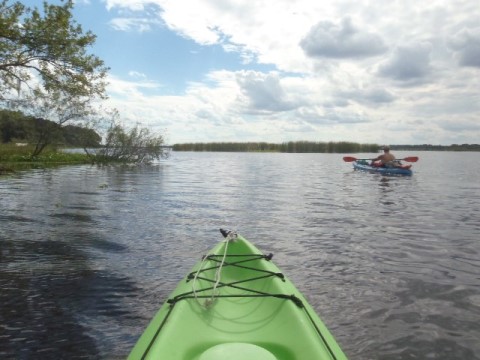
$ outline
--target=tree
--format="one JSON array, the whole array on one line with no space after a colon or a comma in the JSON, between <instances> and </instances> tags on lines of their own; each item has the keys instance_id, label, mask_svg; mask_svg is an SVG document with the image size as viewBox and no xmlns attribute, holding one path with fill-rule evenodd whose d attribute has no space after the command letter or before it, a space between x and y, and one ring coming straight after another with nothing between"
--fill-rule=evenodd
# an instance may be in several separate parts
<instances>
[{"instance_id":1,"label":"tree","mask_svg":"<svg viewBox=\"0 0 480 360\"><path fill-rule=\"evenodd\" d=\"M27 136L24 121L23 122L24 117L22 113L13 111L5 110L0 110L0 133L1 143L7 143L11 142L15 140L25 139Z\"/></svg>"},{"instance_id":2,"label":"tree","mask_svg":"<svg viewBox=\"0 0 480 360\"><path fill-rule=\"evenodd\" d=\"M66 0L63 5L51 5L44 1L42 14L36 7L32 9L25 6L18 1L10 4L8 0L0 0L0 101L11 106L15 105L38 120L36 126L35 150L33 156L37 155L49 144L58 139L58 128L41 119L47 119L55 122L60 126L73 121L82 122L94 116L96 111L92 104L97 99L106 99L105 80L108 69L98 57L87 53L87 48L95 43L96 36L89 31L85 33L72 17L73 0Z\"/></svg>"},{"instance_id":3,"label":"tree","mask_svg":"<svg viewBox=\"0 0 480 360\"><path fill-rule=\"evenodd\" d=\"M98 162L102 162L143 163L150 163L154 160L158 160L168 156L163 147L164 141L163 136L152 134L148 128L139 128L137 125L128 131L123 127L117 123L113 121L107 132L105 140L105 146L96 152L95 159Z\"/></svg>"},{"instance_id":4,"label":"tree","mask_svg":"<svg viewBox=\"0 0 480 360\"><path fill-rule=\"evenodd\" d=\"M98 57L87 53L87 48L95 43L96 36L89 31L84 34L81 27L72 19L73 0L66 0L64 5L51 5L44 1L43 6L43 15L36 7L32 9L25 6L18 1L11 4L9 0L0 0L0 100L7 102L13 100L12 96L15 91L20 95L20 89L24 84L27 89L46 94L57 91L67 98L80 97L91 98L96 97L105 98L105 79L108 69Z\"/></svg>"},{"instance_id":5,"label":"tree","mask_svg":"<svg viewBox=\"0 0 480 360\"><path fill-rule=\"evenodd\" d=\"M80 97L61 93L60 91L52 90L49 95L37 91L33 92L36 94L35 99L31 101L32 105L29 112L36 118L48 119L56 124L56 127L48 126L37 127L37 137L32 139L36 146L33 156L39 155L45 147L53 142L58 140L58 131L54 131L58 128L60 128L65 124L75 122L77 125L81 123L84 127L89 128L93 118L100 117L100 111L92 106L90 99L86 97Z\"/></svg>"},{"instance_id":6,"label":"tree","mask_svg":"<svg viewBox=\"0 0 480 360\"><path fill-rule=\"evenodd\" d=\"M32 158L38 156L47 146L53 142L62 142L62 131L61 127L57 124L48 120L41 118L33 118L33 124L34 124L32 133L31 138L35 144L35 147L31 155Z\"/></svg>"},{"instance_id":7,"label":"tree","mask_svg":"<svg viewBox=\"0 0 480 360\"><path fill-rule=\"evenodd\" d=\"M63 128L63 136L65 143L71 146L79 147L84 148L84 147L91 148L95 148L99 147L102 140L101 136L92 129L88 128L81 127L73 125L68 125Z\"/></svg>"},{"instance_id":8,"label":"tree","mask_svg":"<svg viewBox=\"0 0 480 360\"><path fill-rule=\"evenodd\" d=\"M46 136L52 141L48 142L58 145L93 148L99 147L102 140L101 136L94 130L94 123L91 127L92 122L85 122L81 123L88 126L78 126L72 125L60 126L58 123L32 116L25 116L22 112L0 109L0 143L21 142L25 142L36 145L31 154L33 157L38 155L39 147L47 142L41 139ZM101 120L107 121L105 118Z\"/></svg>"}]
</instances>

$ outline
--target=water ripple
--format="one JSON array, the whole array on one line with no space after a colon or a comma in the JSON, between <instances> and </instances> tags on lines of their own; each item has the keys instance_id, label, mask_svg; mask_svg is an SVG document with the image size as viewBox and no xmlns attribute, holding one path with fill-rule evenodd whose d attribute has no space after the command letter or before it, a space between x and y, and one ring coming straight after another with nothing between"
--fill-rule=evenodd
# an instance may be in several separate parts
<instances>
[{"instance_id":1,"label":"water ripple","mask_svg":"<svg viewBox=\"0 0 480 360\"><path fill-rule=\"evenodd\" d=\"M177 283L200 257L221 239L216 229L223 227L237 230L266 252L275 254L274 260L308 298L350 358L359 360L382 359L480 359L480 276L480 207L479 164L474 153L421 153L419 162L414 165L414 176L405 178L355 172L335 154L275 154L173 153L171 159L156 166L143 168L79 166L25 172L9 179L0 179L0 307L0 357L5 358L124 358L151 318ZM463 166L460 158L466 159L470 166Z\"/></svg>"}]
</instances>

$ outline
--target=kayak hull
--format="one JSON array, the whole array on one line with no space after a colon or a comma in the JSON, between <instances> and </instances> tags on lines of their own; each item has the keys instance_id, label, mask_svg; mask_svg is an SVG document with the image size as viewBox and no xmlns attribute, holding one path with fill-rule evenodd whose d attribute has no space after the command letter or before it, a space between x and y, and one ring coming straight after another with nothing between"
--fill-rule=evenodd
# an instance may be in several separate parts
<instances>
[{"instance_id":1,"label":"kayak hull","mask_svg":"<svg viewBox=\"0 0 480 360\"><path fill-rule=\"evenodd\" d=\"M208 360L227 359L287 360L300 359L346 359L345 355L329 331L303 296L271 261L271 256L265 255L246 239L237 234L220 243L201 261L195 265L191 272L180 282L167 301L159 310L140 338L130 354L129 359Z\"/></svg>"},{"instance_id":2,"label":"kayak hull","mask_svg":"<svg viewBox=\"0 0 480 360\"><path fill-rule=\"evenodd\" d=\"M395 167L376 167L360 162L355 161L357 162L353 162L353 166L355 170L365 171L374 173L378 173L388 175L395 175L410 176L414 173L409 168Z\"/></svg>"}]
</instances>

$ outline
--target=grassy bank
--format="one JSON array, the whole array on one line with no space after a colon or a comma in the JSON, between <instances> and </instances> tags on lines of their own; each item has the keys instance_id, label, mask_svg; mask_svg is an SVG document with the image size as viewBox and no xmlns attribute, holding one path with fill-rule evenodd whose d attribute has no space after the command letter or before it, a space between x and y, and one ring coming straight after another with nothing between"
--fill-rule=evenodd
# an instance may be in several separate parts
<instances>
[{"instance_id":1,"label":"grassy bank","mask_svg":"<svg viewBox=\"0 0 480 360\"><path fill-rule=\"evenodd\" d=\"M29 145L25 146L17 146L13 144L0 144L0 174L9 173L19 170L31 168L45 167L66 164L78 164L91 163L93 160L83 153L68 153L64 152L59 149L51 147L44 150L40 155L33 157L30 155L33 153L34 147Z\"/></svg>"}]
</instances>

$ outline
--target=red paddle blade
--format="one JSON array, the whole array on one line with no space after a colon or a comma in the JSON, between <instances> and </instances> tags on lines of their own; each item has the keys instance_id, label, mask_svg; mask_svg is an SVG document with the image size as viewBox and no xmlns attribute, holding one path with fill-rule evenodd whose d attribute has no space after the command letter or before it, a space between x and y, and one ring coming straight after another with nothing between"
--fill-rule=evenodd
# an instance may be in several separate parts
<instances>
[{"instance_id":1,"label":"red paddle blade","mask_svg":"<svg viewBox=\"0 0 480 360\"><path fill-rule=\"evenodd\" d=\"M407 157L403 159L404 161L411 162L416 162L420 159L418 157L414 156L410 157Z\"/></svg>"},{"instance_id":2,"label":"red paddle blade","mask_svg":"<svg viewBox=\"0 0 480 360\"><path fill-rule=\"evenodd\" d=\"M344 156L346 157L343 157L343 160L346 162L352 162L357 160L357 158L348 156Z\"/></svg>"}]
</instances>

